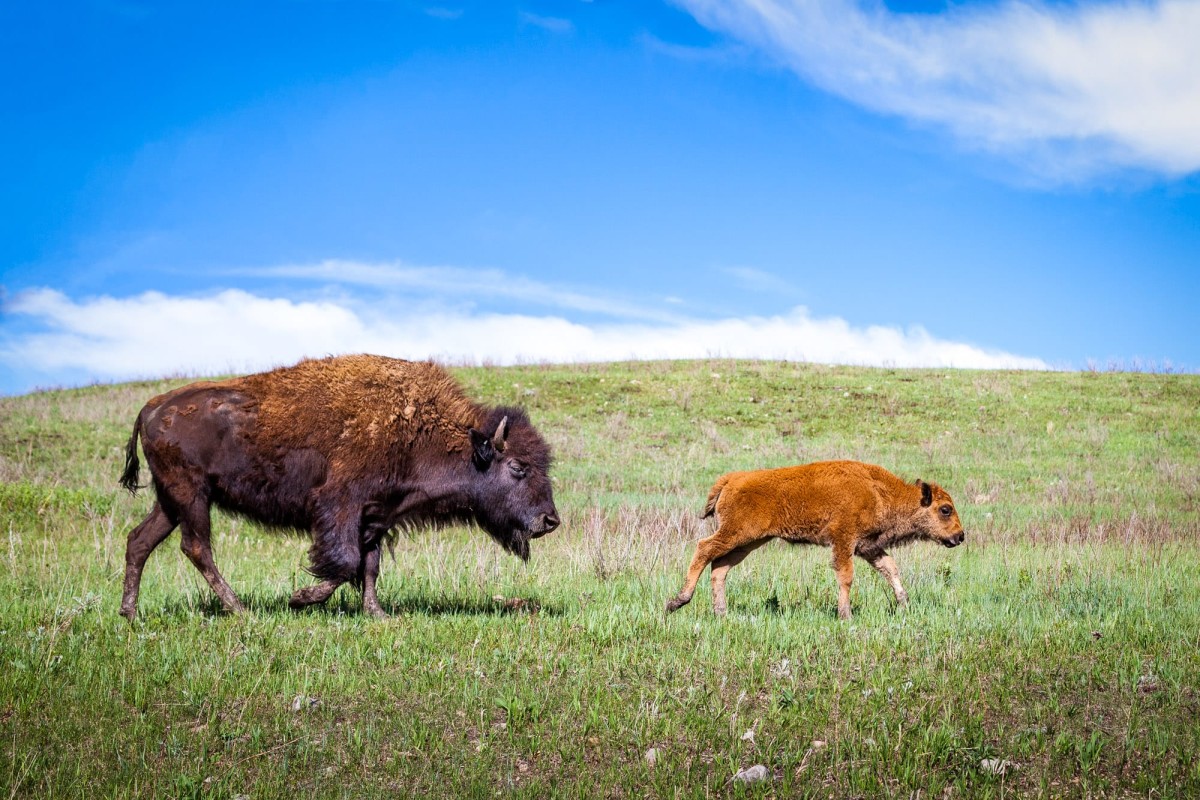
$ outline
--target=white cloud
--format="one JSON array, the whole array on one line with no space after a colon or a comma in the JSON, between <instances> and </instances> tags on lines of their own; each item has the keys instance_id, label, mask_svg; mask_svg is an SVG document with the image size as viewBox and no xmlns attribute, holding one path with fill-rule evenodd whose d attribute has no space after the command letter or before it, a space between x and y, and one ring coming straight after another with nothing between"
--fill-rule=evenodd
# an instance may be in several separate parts
<instances>
[{"instance_id":1,"label":"white cloud","mask_svg":"<svg viewBox=\"0 0 1200 800\"><path fill-rule=\"evenodd\" d=\"M1179 177L1200 168L1200 2L1190 0L1050 4L1009 0L998 4L954 5L941 14L897 14L878 3L855 0L676 0L705 25L762 48L809 81L870 109L944 127L971 145L1018 158L1044 178L1069 181L1119 167L1146 169Z\"/></svg>"},{"instance_id":2,"label":"white cloud","mask_svg":"<svg viewBox=\"0 0 1200 800\"><path fill-rule=\"evenodd\" d=\"M867 365L1046 369L1043 361L935 338L920 328L905 330L879 326L856 328L837 318L814 318L802 307L782 316L680 321L672 323L620 322L590 325L550 316L411 309L399 315L390 307L264 298L235 289L204 297L174 297L152 292L125 298L104 297L75 301L52 289L36 289L12 297L5 311L32 321L41 331L7 335L0 345L0 362L11 368L38 371L50 376L78 370L95 380L116 380L174 374L205 374L262 369L310 356L363 351L417 359L432 357L451 362L581 361L708 357L770 358Z\"/></svg>"}]
</instances>

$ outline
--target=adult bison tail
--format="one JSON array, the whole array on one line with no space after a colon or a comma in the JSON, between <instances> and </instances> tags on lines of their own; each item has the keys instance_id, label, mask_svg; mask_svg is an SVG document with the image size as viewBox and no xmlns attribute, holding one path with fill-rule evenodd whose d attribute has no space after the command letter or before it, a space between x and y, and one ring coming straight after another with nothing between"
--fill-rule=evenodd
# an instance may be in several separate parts
<instances>
[{"instance_id":1,"label":"adult bison tail","mask_svg":"<svg viewBox=\"0 0 1200 800\"><path fill-rule=\"evenodd\" d=\"M728 476L722 476L713 486L710 491L707 499L702 518L706 518L710 517L715 513L717 502L722 491L728 480Z\"/></svg>"},{"instance_id":2,"label":"adult bison tail","mask_svg":"<svg viewBox=\"0 0 1200 800\"><path fill-rule=\"evenodd\" d=\"M119 481L121 486L136 496L138 488L138 477L140 465L137 453L137 442L141 429L142 420L139 412L126 447L126 461L124 470Z\"/></svg>"}]
</instances>

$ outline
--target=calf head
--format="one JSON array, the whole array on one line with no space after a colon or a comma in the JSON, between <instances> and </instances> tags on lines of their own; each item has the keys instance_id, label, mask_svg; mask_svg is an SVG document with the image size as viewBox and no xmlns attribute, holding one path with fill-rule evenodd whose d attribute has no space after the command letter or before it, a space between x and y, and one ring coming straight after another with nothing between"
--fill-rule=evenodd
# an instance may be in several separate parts
<instances>
[{"instance_id":1,"label":"calf head","mask_svg":"<svg viewBox=\"0 0 1200 800\"><path fill-rule=\"evenodd\" d=\"M952 499L948 493L939 486L918 480L917 485L921 492L920 507L917 527L925 537L939 542L947 547L954 547L964 542L965 534Z\"/></svg>"},{"instance_id":2,"label":"calf head","mask_svg":"<svg viewBox=\"0 0 1200 800\"><path fill-rule=\"evenodd\" d=\"M469 429L475 475L472 490L472 506L476 522L507 550L525 560L529 558L529 541L549 533L560 524L548 472L552 460L548 446L520 409L500 408L492 411L481 430Z\"/></svg>"}]
</instances>

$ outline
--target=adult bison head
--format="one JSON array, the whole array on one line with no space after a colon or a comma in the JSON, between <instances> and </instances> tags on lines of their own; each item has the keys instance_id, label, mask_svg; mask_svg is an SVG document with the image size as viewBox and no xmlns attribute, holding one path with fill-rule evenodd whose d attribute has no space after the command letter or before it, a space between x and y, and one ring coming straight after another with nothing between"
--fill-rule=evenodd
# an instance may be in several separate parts
<instances>
[{"instance_id":1,"label":"adult bison head","mask_svg":"<svg viewBox=\"0 0 1200 800\"><path fill-rule=\"evenodd\" d=\"M529 558L529 541L549 533L560 525L548 472L551 462L550 449L522 410L513 408L497 408L490 412L482 430L470 429L471 456L476 472L472 493L472 507L476 522L507 550L524 560Z\"/></svg>"}]
</instances>

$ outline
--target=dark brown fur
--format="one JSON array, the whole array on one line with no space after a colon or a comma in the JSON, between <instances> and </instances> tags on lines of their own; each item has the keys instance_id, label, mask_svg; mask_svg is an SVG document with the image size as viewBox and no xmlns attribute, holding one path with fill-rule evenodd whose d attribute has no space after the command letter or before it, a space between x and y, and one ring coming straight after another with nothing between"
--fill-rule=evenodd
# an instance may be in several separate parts
<instances>
[{"instance_id":1,"label":"dark brown fur","mask_svg":"<svg viewBox=\"0 0 1200 800\"><path fill-rule=\"evenodd\" d=\"M177 525L182 529L182 547L229 611L243 607L215 566L211 551L209 511L212 504L268 525L306 530L313 535L310 571L322 582L299 590L292 597L293 608L324 601L345 581L363 586L365 610L382 615L374 590L381 541L393 527L419 527L458 522L475 522L509 551L527 560L530 541L559 525L549 480L550 450L520 408L484 408L467 399L454 379L436 364L360 355L303 361L295 366L223 381L195 383L151 399L138 415L128 444L122 486L136 492L138 472L137 441L140 435L157 500L148 517L128 535L122 615L134 619L141 573L148 556Z\"/></svg>"},{"instance_id":2,"label":"dark brown fur","mask_svg":"<svg viewBox=\"0 0 1200 800\"><path fill-rule=\"evenodd\" d=\"M715 613L723 615L726 609L724 585L727 572L755 549L774 538L831 547L839 588L838 613L842 619L850 619L850 588L853 576L852 556L859 555L888 580L900 605L907 603L907 595L900 582L897 567L884 548L917 539L930 539L954 548L966 538L951 497L939 487L919 480L910 485L881 467L852 461L831 461L778 469L729 473L718 479L708 495L703 517L716 515L719 526L713 535L700 541L681 592L666 605L668 614L690 602L701 573L710 563Z\"/></svg>"}]
</instances>

